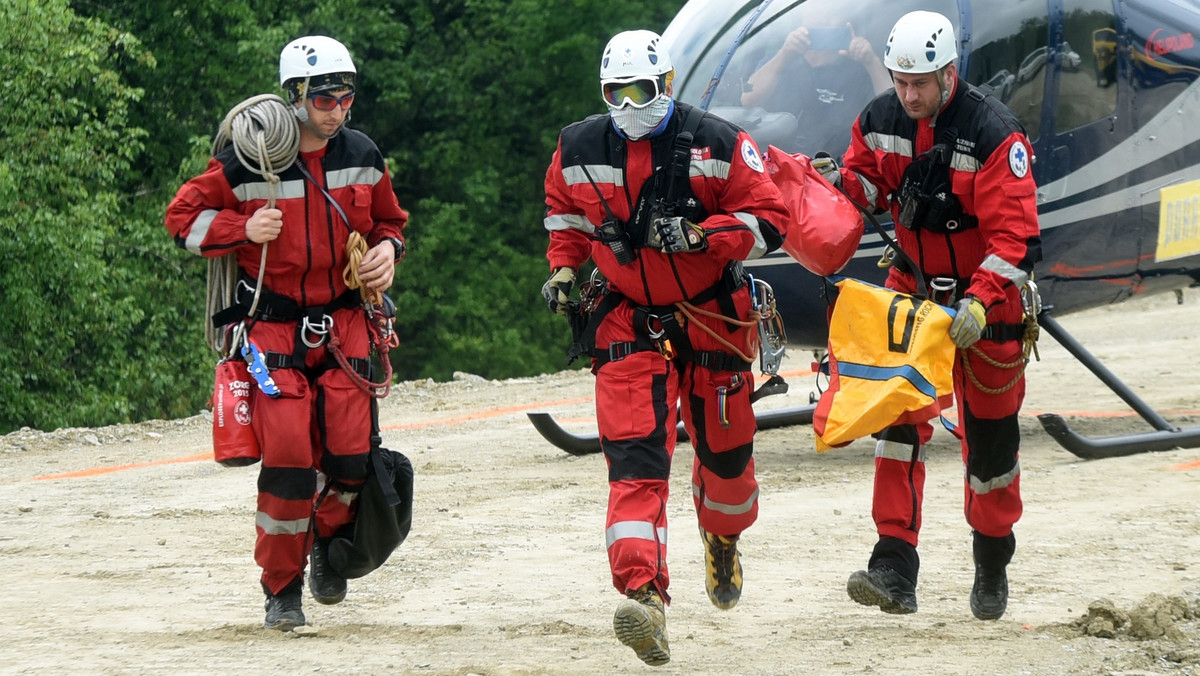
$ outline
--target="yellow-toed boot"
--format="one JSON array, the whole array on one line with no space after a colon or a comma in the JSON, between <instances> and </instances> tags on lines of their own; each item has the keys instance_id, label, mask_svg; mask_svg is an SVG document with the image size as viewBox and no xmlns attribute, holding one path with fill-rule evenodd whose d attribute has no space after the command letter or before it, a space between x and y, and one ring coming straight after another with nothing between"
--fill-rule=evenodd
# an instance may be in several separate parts
<instances>
[{"instance_id":1,"label":"yellow-toed boot","mask_svg":"<svg viewBox=\"0 0 1200 676\"><path fill-rule=\"evenodd\" d=\"M706 590L712 603L720 609L732 609L740 599L743 577L737 546L738 537L725 537L709 533L701 529L701 534L705 547L706 581Z\"/></svg>"}]
</instances>

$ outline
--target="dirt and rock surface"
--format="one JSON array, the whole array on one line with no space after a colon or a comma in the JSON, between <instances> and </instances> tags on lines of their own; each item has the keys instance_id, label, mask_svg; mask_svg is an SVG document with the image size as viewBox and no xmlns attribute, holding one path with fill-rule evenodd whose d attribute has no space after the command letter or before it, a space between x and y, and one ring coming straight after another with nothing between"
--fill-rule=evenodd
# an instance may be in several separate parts
<instances>
[{"instance_id":1,"label":"dirt and rock surface","mask_svg":"<svg viewBox=\"0 0 1200 676\"><path fill-rule=\"evenodd\" d=\"M303 635L266 631L252 550L256 468L224 468L211 461L209 416L91 429L21 430L0 438L0 629L0 674L287 673L468 675L665 673L670 674L1200 674L1200 448L1084 462L1056 445L1039 427L1037 412L1060 411L1079 430L1094 436L1150 429L1047 336L1030 371L1021 462L1026 511L1019 525L1008 612L999 622L976 622L967 607L973 571L969 535L962 516L961 462L956 442L940 431L930 447L918 614L894 617L853 603L844 592L847 575L864 566L874 538L870 512L873 446L868 439L819 455L807 426L761 431L756 446L762 516L741 540L746 581L742 602L730 612L713 609L705 595L689 487L690 446L680 446L672 482L670 554L674 602L668 612L672 662L656 670L644 665L612 636L611 617L619 596L611 589L604 549L605 467L601 455L571 456L545 442L525 420L527 411L546 411L579 435L594 430L591 375L582 370L497 382L462 374L451 383L399 383L380 409L385 444L409 455L418 476L412 536L380 571L351 583L347 601L335 607L304 602L311 628ZM1195 329L1200 292L1188 290L1181 305L1168 293L1059 320L1149 403L1178 425L1200 425L1200 340ZM785 364L792 392L762 400L762 409L805 405L813 384L806 354L793 354Z\"/></svg>"}]
</instances>

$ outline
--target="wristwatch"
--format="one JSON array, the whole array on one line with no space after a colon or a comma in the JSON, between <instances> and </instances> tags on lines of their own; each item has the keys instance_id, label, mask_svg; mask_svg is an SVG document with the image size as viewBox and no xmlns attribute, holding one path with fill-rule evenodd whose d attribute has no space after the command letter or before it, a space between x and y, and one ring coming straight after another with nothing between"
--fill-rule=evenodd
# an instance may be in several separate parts
<instances>
[{"instance_id":1,"label":"wristwatch","mask_svg":"<svg viewBox=\"0 0 1200 676\"><path fill-rule=\"evenodd\" d=\"M398 238L392 237L388 237L380 241L390 241L393 245L395 253L394 263L397 264L402 261L406 254L406 247L403 241Z\"/></svg>"}]
</instances>

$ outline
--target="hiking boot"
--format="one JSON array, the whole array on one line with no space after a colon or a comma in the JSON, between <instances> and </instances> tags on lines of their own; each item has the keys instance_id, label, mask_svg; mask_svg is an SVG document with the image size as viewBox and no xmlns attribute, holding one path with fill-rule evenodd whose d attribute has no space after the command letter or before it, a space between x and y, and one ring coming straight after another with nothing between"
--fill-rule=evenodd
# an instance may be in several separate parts
<instances>
[{"instance_id":1,"label":"hiking boot","mask_svg":"<svg viewBox=\"0 0 1200 676\"><path fill-rule=\"evenodd\" d=\"M302 592L298 585L293 589L287 588L278 595L267 594L265 607L266 611L264 629L274 629L285 632L306 624L306 620L301 608L302 602Z\"/></svg>"},{"instance_id":2,"label":"hiking boot","mask_svg":"<svg viewBox=\"0 0 1200 676\"><path fill-rule=\"evenodd\" d=\"M655 590L646 584L640 589L627 592L627 598L621 601L614 614L613 623L614 632L621 643L633 649L639 659L651 666L659 666L667 663L670 659L666 626L664 602Z\"/></svg>"},{"instance_id":3,"label":"hiking boot","mask_svg":"<svg viewBox=\"0 0 1200 676\"><path fill-rule=\"evenodd\" d=\"M313 598L321 604L330 605L339 603L345 598L347 591L347 580L333 570L328 561L328 553L329 539L316 538L310 550L310 567L308 581Z\"/></svg>"},{"instance_id":4,"label":"hiking boot","mask_svg":"<svg viewBox=\"0 0 1200 676\"><path fill-rule=\"evenodd\" d=\"M995 620L1000 618L1006 610L1008 595L1006 568L1015 553L1015 536L1011 533L1005 536L988 536L973 530L973 558L976 567L974 583L970 596L970 605L973 615L980 620Z\"/></svg>"},{"instance_id":5,"label":"hiking boot","mask_svg":"<svg viewBox=\"0 0 1200 676\"><path fill-rule=\"evenodd\" d=\"M976 564L974 584L970 596L970 607L973 614L978 620L996 620L1001 618L1005 612L1008 598L1008 588L1006 571L1004 567L996 569Z\"/></svg>"},{"instance_id":6,"label":"hiking boot","mask_svg":"<svg viewBox=\"0 0 1200 676\"><path fill-rule=\"evenodd\" d=\"M737 549L737 536L730 538L709 533L701 529L700 533L705 546L705 558L706 570L705 581L707 594L714 606L723 609L731 609L737 604L740 598L743 580L742 569Z\"/></svg>"},{"instance_id":7,"label":"hiking boot","mask_svg":"<svg viewBox=\"0 0 1200 676\"><path fill-rule=\"evenodd\" d=\"M891 614L908 614L917 612L918 607L915 592L915 584L888 566L879 566L866 571L857 571L850 576L847 585L847 590L850 597L859 604L870 606L878 606L883 612Z\"/></svg>"}]
</instances>

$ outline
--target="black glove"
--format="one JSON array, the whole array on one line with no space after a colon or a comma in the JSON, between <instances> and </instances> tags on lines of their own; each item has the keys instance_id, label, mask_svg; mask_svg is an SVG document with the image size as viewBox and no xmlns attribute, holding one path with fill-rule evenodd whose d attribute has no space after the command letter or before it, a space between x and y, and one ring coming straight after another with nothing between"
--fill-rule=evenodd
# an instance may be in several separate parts
<instances>
[{"instance_id":1,"label":"black glove","mask_svg":"<svg viewBox=\"0 0 1200 676\"><path fill-rule=\"evenodd\" d=\"M681 253L701 251L707 248L706 234L702 227L681 217L655 219L653 226L659 235L662 245L662 250L667 253Z\"/></svg>"},{"instance_id":2,"label":"black glove","mask_svg":"<svg viewBox=\"0 0 1200 676\"><path fill-rule=\"evenodd\" d=\"M574 270L568 267L562 267L555 269L543 286L542 293L549 309L557 314L565 314L568 301L575 282L576 275Z\"/></svg>"}]
</instances>

